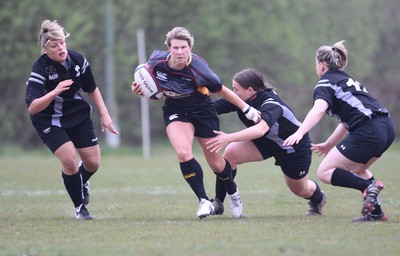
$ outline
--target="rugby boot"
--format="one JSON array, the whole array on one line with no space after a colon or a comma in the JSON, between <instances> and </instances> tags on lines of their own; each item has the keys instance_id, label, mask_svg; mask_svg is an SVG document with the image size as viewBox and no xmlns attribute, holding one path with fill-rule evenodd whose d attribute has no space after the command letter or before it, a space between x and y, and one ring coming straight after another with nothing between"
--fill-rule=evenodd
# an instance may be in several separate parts
<instances>
[{"instance_id":1,"label":"rugby boot","mask_svg":"<svg viewBox=\"0 0 400 256\"><path fill-rule=\"evenodd\" d=\"M377 201L377 198L380 192L384 189L384 184L380 181L374 181L364 190L363 195L364 199L363 206L361 211L362 215L367 215L375 209L375 205Z\"/></svg>"},{"instance_id":2,"label":"rugby boot","mask_svg":"<svg viewBox=\"0 0 400 256\"><path fill-rule=\"evenodd\" d=\"M327 201L327 194L323 191L321 191L321 192L323 196L321 201L317 204L313 203L310 201L308 202L309 206L309 208L306 214L306 215L310 216L317 215L321 215L323 211L323 208Z\"/></svg>"},{"instance_id":3,"label":"rugby boot","mask_svg":"<svg viewBox=\"0 0 400 256\"><path fill-rule=\"evenodd\" d=\"M354 218L352 221L353 222L370 222L379 221L384 222L388 220L388 216L383 212L382 213L378 215L374 215L370 213L369 214Z\"/></svg>"}]
</instances>

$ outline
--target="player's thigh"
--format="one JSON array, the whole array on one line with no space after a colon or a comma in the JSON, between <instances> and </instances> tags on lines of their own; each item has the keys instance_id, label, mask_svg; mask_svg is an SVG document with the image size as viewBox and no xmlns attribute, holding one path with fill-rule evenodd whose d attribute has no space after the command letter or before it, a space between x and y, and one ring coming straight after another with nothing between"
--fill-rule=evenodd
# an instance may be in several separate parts
<instances>
[{"instance_id":1,"label":"player's thigh","mask_svg":"<svg viewBox=\"0 0 400 256\"><path fill-rule=\"evenodd\" d=\"M194 138L194 126L188 122L175 121L167 125L166 130L167 135L172 146L178 157L181 162L187 161L193 158L192 146Z\"/></svg>"},{"instance_id":2,"label":"player's thigh","mask_svg":"<svg viewBox=\"0 0 400 256\"><path fill-rule=\"evenodd\" d=\"M233 142L227 145L227 146L224 152L223 157L225 158L231 163L232 167L236 166L236 165L248 162L253 162L260 161L264 160L264 159L260 152L253 142L251 141L240 141L238 142Z\"/></svg>"},{"instance_id":3,"label":"player's thigh","mask_svg":"<svg viewBox=\"0 0 400 256\"><path fill-rule=\"evenodd\" d=\"M345 156L335 147L334 146L324 158L321 162L318 168L317 173L321 173L333 171L334 169L338 168L346 170L351 171L359 170L360 168L364 168L367 166L366 165L352 161Z\"/></svg>"},{"instance_id":4,"label":"player's thigh","mask_svg":"<svg viewBox=\"0 0 400 256\"><path fill-rule=\"evenodd\" d=\"M223 171L226 165L226 163L222 156L220 152L210 152L210 151L207 147L207 142L214 138L203 138L197 137L198 141L201 147L202 147L203 153L209 166L215 173L219 173Z\"/></svg>"}]
</instances>

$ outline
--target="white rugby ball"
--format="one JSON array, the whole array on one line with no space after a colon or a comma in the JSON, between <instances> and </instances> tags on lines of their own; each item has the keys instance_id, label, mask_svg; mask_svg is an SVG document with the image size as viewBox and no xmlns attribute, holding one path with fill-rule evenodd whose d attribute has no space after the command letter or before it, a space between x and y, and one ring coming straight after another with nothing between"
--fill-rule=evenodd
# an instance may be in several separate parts
<instances>
[{"instance_id":1,"label":"white rugby ball","mask_svg":"<svg viewBox=\"0 0 400 256\"><path fill-rule=\"evenodd\" d=\"M156 100L161 98L163 94L162 90L158 82L151 72L147 64L140 64L135 70L134 76L134 80L140 85L144 96L150 99Z\"/></svg>"}]
</instances>

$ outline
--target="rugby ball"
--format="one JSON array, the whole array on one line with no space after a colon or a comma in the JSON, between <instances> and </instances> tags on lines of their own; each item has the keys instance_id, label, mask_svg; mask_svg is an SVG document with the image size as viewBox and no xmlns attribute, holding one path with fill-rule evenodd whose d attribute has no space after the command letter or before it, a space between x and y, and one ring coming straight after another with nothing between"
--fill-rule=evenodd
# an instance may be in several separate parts
<instances>
[{"instance_id":1,"label":"rugby ball","mask_svg":"<svg viewBox=\"0 0 400 256\"><path fill-rule=\"evenodd\" d=\"M158 82L151 72L150 69L147 64L140 64L135 70L134 75L134 79L141 87L144 96L150 99L156 100L161 98L163 94L162 90Z\"/></svg>"}]
</instances>

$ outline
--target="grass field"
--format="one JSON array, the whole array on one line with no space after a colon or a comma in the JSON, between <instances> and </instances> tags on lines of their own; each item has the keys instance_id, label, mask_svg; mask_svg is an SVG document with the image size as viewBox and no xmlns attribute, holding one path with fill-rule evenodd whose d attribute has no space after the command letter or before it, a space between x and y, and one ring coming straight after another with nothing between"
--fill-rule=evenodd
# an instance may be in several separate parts
<instances>
[{"instance_id":1,"label":"grass field","mask_svg":"<svg viewBox=\"0 0 400 256\"><path fill-rule=\"evenodd\" d=\"M247 219L231 219L228 208L223 216L212 216L200 220L195 216L199 203L181 176L175 156L168 146L153 149L153 159L144 161L138 152L123 150L104 152L101 169L91 180L91 201L88 209L96 219L92 221L78 221L74 219L73 207L61 181L60 164L48 151L23 153L18 151L0 154L0 255L174 255L220 255L224 256L243 255L386 255L400 255L400 145L396 144L377 162L373 169L376 177L384 181L386 188L381 194L381 201L390 221L384 223L352 223L351 219L359 215L362 202L359 191L319 184L329 194L324 214L320 217L306 217L307 201L291 194L285 185L281 173L272 160L240 166L237 179L246 214L251 216ZM206 165L201 154L197 155L204 168L206 188L210 197L214 196L214 175ZM314 179L316 166L321 159L315 155L310 177Z\"/></svg>"}]
</instances>

